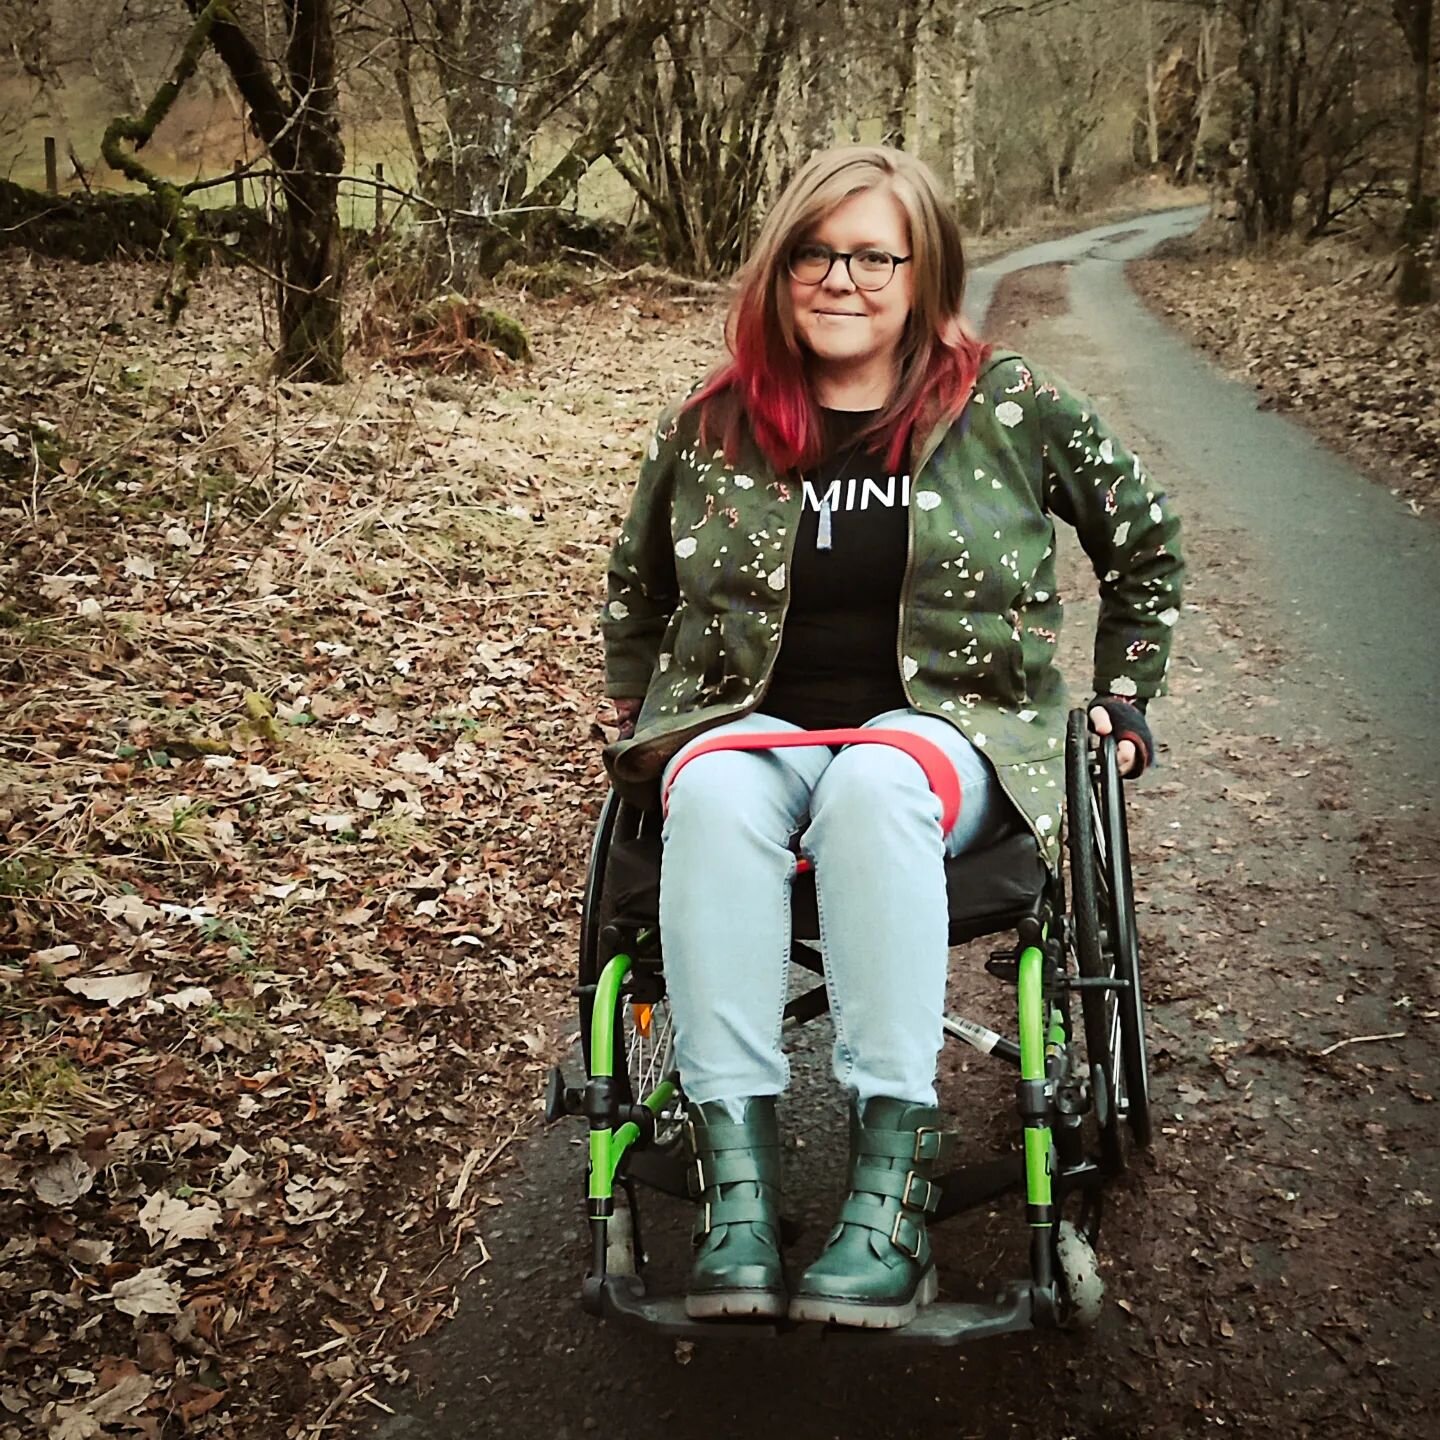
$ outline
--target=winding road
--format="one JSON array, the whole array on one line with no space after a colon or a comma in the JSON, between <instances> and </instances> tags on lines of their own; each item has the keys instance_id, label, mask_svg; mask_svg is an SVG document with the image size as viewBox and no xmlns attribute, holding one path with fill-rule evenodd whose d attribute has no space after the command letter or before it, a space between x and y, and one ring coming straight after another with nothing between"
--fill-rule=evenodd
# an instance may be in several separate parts
<instances>
[{"instance_id":1,"label":"winding road","mask_svg":"<svg viewBox=\"0 0 1440 1440\"><path fill-rule=\"evenodd\" d=\"M1026 272L1057 265L1062 303L1004 340L1043 359L1092 396L1178 500L1194 575L1177 647L1173 698L1155 708L1171 759L1135 796L1136 857L1142 891L1161 1135L1115 1193L1102 1237L1110 1302L1093 1336L1031 1335L935 1353L796 1342L684 1346L594 1320L580 1312L582 1129L562 1123L529 1141L483 1234L491 1259L465 1284L457 1318L407 1357L415 1382L381 1396L392 1411L369 1425L374 1440L449 1440L492 1435L563 1440L599 1433L635 1440L784 1436L788 1440L1032 1437L1105 1440L1235 1432L1335 1439L1420 1433L1434 1404L1435 1253L1425 1214L1436 1178L1430 961L1409 860L1436 853L1429 763L1440 658L1426 619L1440 594L1440 535L1285 419L1257 410L1255 393L1219 374L1143 308L1126 284L1124 263L1200 223L1201 210L1147 216L1014 253L973 276L973 315L1013 290L1005 314L1024 313ZM839 1183L842 1113L826 1074L826 1026L795 1034L795 1085L785 1109L788 1203L806 1226L801 1252L817 1248ZM1019 1200L943 1228L940 1265L984 1284L1024 1269ZM978 1148L1012 1144L1006 1079L992 1079L968 1053L948 1057L941 1092ZM685 1262L686 1207L659 1198L645 1211L657 1274L677 1284ZM970 966L956 980L955 1004L995 1007L995 984ZM1088 605L1079 600L1070 613L1071 674L1081 680Z\"/></svg>"}]
</instances>

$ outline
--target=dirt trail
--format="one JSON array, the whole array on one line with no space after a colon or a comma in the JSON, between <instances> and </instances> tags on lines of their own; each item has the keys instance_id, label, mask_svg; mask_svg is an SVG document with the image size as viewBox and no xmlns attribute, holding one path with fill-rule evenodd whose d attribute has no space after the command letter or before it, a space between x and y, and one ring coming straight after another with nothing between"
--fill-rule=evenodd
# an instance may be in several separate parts
<instances>
[{"instance_id":1,"label":"dirt trail","mask_svg":"<svg viewBox=\"0 0 1440 1440\"><path fill-rule=\"evenodd\" d=\"M1092 1440L1207 1434L1220 1429L1327 1440L1416 1434L1434 1403L1436 1275L1434 1049L1437 834L1426 760L1410 715L1362 679L1373 658L1339 612L1349 601L1336 576L1317 574L1297 615L1292 574L1275 563L1297 517L1271 507L1240 514L1244 477L1214 465L1192 430L1149 401L1154 350L1132 344L1113 293L1109 321L1096 319L1094 291L1071 292L1064 271L1026 271L1002 285L990 330L1091 392L1169 488L1184 515L1193 577L1173 665L1173 697L1154 708L1166 762L1133 796L1132 836L1142 897L1159 1136L1112 1194L1101 1239L1109 1302L1100 1328L1085 1340L1044 1334L924 1355L796 1344L679 1348L580 1314L580 1129L561 1125L528 1145L483 1238L492 1258L468 1284L457 1320L410 1360L416 1384L383 1397L394 1412L368 1432L378 1437L566 1437L604 1430L638 1440L785 1434L797 1440L937 1434L978 1439L1019 1434ZM818 1247L838 1181L840 1105L825 1075L823 1024L802 1033L787 1117L790 1201L807 1225L801 1255ZM1019 1201L938 1230L941 1270L952 1290L1024 1269ZM1007 1080L957 1052L946 1057L942 1094L978 1154L1015 1145ZM955 963L955 1005L974 1018L1003 1020L1008 997L967 954ZM646 1212L661 1273L681 1274L685 1209L656 1200ZM1331 540L1356 551L1374 542L1375 511L1340 507L1324 518ZM1303 436L1276 421L1259 472L1311 454ZM1068 671L1080 684L1093 603L1071 606ZM1204 399L1216 430L1245 423L1246 392ZM1090 589L1083 559L1070 550L1067 594Z\"/></svg>"}]
</instances>

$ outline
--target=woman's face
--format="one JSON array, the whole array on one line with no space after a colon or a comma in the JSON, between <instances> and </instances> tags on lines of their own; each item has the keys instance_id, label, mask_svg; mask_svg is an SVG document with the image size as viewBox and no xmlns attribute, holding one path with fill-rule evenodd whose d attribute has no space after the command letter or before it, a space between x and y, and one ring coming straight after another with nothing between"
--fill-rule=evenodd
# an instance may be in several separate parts
<instances>
[{"instance_id":1,"label":"woman's face","mask_svg":"<svg viewBox=\"0 0 1440 1440\"><path fill-rule=\"evenodd\" d=\"M836 259L823 282L806 285L789 275L789 294L799 340L825 368L838 372L863 370L883 359L892 359L898 351L913 302L913 264L898 265L882 290L861 290L853 282L844 262ZM907 216L889 190L877 189L853 194L801 237L799 243L824 246L845 254L873 249L904 258L911 253Z\"/></svg>"}]
</instances>

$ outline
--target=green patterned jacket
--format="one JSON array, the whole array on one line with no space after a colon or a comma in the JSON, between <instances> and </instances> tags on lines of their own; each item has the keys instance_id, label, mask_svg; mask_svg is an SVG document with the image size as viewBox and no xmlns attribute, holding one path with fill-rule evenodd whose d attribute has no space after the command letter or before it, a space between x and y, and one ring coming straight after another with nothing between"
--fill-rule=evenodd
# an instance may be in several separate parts
<instances>
[{"instance_id":1,"label":"green patterned jacket","mask_svg":"<svg viewBox=\"0 0 1440 1440\"><path fill-rule=\"evenodd\" d=\"M952 721L986 754L1053 865L1058 856L1067 691L1053 660L1063 610L1055 581L1053 516L1073 524L1099 578L1101 603L1094 653L1094 692L1137 698L1163 693L1183 571L1176 517L1142 467L1084 400L1012 353L992 355L962 416L935 427L912 457L909 556L897 629L897 663L912 706ZM735 466L698 440L698 415L675 408L662 417L644 460L628 517L612 554L602 624L608 696L644 699L634 736L606 748L606 765L618 793L640 804L653 803L654 784L669 758L697 733L760 707L777 654L787 606L789 564L803 496L795 475L777 475L751 441L743 445Z\"/></svg>"}]
</instances>

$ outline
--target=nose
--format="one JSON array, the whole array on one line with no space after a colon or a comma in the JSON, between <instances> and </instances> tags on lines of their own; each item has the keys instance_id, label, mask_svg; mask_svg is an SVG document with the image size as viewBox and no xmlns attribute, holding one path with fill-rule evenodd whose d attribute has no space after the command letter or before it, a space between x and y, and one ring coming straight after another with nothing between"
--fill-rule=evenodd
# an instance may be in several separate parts
<instances>
[{"instance_id":1,"label":"nose","mask_svg":"<svg viewBox=\"0 0 1440 1440\"><path fill-rule=\"evenodd\" d=\"M837 254L833 259L829 270L822 284L822 289L844 294L855 292L856 288L849 272L847 260Z\"/></svg>"}]
</instances>

